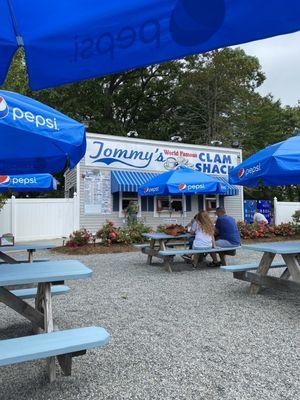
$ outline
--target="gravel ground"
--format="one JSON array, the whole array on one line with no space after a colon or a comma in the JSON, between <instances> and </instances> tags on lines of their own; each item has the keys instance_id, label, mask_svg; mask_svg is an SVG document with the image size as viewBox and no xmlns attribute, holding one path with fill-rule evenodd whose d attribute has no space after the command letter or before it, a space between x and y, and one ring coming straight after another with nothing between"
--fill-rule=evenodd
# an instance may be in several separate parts
<instances>
[{"instance_id":1,"label":"gravel ground","mask_svg":"<svg viewBox=\"0 0 300 400\"><path fill-rule=\"evenodd\" d=\"M299 375L300 358L299 343L299 311L300 299L293 294L268 290L257 296L249 297L247 283L233 280L232 275L215 269L192 270L186 265L179 263L177 273L167 274L159 263L149 267L145 263L145 256L138 253L123 254L82 256L76 257L94 270L93 279L67 282L72 289L70 294L54 299L54 314L57 324L62 328L96 325L105 327L112 335L111 342L106 348L91 350L85 356L74 359L72 377L64 377L59 374L55 384L47 384L44 360L5 367L0 369L0 399L33 400L70 400L74 399L113 400L129 399L148 400L190 399L195 400L298 399L300 390ZM30 324L5 306L0 304L0 339L31 334ZM241 249L237 257L229 259L233 263L248 262L260 258L258 254ZM49 256L48 252L39 252L38 256ZM54 258L61 259L67 257L50 255Z\"/></svg>"}]
</instances>

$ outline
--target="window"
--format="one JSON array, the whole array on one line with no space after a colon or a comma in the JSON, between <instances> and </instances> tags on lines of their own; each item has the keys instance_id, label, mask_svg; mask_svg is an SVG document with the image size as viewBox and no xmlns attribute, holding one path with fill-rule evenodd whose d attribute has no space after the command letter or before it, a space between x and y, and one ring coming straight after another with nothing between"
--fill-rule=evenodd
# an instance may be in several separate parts
<instances>
[{"instance_id":1,"label":"window","mask_svg":"<svg viewBox=\"0 0 300 400\"><path fill-rule=\"evenodd\" d=\"M219 205L219 200L217 195L212 196L211 194L208 198L208 196L205 196L205 210L208 212L214 212Z\"/></svg>"},{"instance_id":2,"label":"window","mask_svg":"<svg viewBox=\"0 0 300 400\"><path fill-rule=\"evenodd\" d=\"M128 206L130 202L131 201L136 202L134 203L138 204L138 194L135 192L123 192L122 195L122 208L123 212Z\"/></svg>"},{"instance_id":3,"label":"window","mask_svg":"<svg viewBox=\"0 0 300 400\"><path fill-rule=\"evenodd\" d=\"M183 200L182 196L162 196L156 198L156 209L158 213L163 212L167 212L171 213L176 212L182 213L184 208L183 207Z\"/></svg>"}]
</instances>

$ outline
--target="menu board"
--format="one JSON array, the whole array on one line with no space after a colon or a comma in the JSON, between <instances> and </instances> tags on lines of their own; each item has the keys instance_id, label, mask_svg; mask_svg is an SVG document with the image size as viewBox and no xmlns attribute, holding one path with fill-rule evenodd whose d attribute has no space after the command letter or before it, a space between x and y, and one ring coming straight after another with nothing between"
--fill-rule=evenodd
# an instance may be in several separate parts
<instances>
[{"instance_id":1,"label":"menu board","mask_svg":"<svg viewBox=\"0 0 300 400\"><path fill-rule=\"evenodd\" d=\"M111 214L112 210L111 197L111 175L110 171L104 171L94 170L92 171L87 171L84 180L84 210L85 214Z\"/></svg>"}]
</instances>

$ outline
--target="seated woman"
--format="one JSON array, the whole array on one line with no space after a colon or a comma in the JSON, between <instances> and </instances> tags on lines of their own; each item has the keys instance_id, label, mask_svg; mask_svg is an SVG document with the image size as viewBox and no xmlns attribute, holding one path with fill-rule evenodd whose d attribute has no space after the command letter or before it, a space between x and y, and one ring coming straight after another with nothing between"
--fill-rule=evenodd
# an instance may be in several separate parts
<instances>
[{"instance_id":1,"label":"seated woman","mask_svg":"<svg viewBox=\"0 0 300 400\"><path fill-rule=\"evenodd\" d=\"M195 233L195 238L193 244L193 250L203 250L210 249L215 247L215 240L214 236L215 230L214 226L207 212L205 211L201 211L196 215L195 220L192 226L191 231ZM194 255L194 267L197 267L198 262L203 260L205 254L200 254L198 255Z\"/></svg>"}]
</instances>

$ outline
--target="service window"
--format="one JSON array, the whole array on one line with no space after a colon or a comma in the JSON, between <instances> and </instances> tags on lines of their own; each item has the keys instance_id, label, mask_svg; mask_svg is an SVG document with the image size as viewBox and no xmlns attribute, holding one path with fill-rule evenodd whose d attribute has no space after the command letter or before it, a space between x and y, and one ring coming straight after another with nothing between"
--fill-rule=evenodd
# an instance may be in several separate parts
<instances>
[{"instance_id":1,"label":"service window","mask_svg":"<svg viewBox=\"0 0 300 400\"><path fill-rule=\"evenodd\" d=\"M215 211L218 206L219 206L218 201L218 196L214 195L216 196L206 196L205 199L205 209L207 212L211 212Z\"/></svg>"},{"instance_id":2,"label":"service window","mask_svg":"<svg viewBox=\"0 0 300 400\"><path fill-rule=\"evenodd\" d=\"M134 201L137 205L138 201L138 193L134 192L123 192L122 195L122 209L124 212L127 208L130 202L130 201Z\"/></svg>"},{"instance_id":3,"label":"service window","mask_svg":"<svg viewBox=\"0 0 300 400\"><path fill-rule=\"evenodd\" d=\"M156 198L157 212L183 212L183 201L182 196L178 197L179 196L161 196Z\"/></svg>"}]
</instances>

